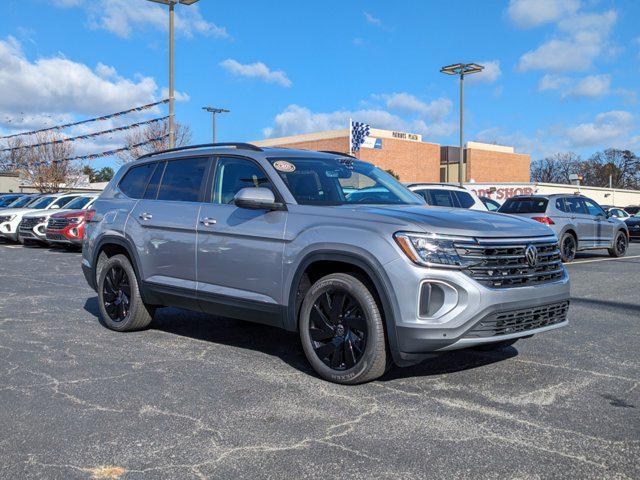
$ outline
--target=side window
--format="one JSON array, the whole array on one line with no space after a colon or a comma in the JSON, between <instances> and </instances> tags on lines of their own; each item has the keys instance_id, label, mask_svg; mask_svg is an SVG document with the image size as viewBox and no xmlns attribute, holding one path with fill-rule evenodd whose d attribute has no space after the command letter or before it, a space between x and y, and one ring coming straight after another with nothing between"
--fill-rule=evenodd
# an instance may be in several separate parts
<instances>
[{"instance_id":1,"label":"side window","mask_svg":"<svg viewBox=\"0 0 640 480\"><path fill-rule=\"evenodd\" d=\"M594 202L590 200L586 199L582 199L587 209L589 215L596 216L601 215L605 215L605 214L602 208Z\"/></svg>"},{"instance_id":2,"label":"side window","mask_svg":"<svg viewBox=\"0 0 640 480\"><path fill-rule=\"evenodd\" d=\"M157 197L158 200L175 201L195 202L199 201L201 189L207 164L210 158L206 157L198 157L196 158L191 158L168 161L166 165Z\"/></svg>"},{"instance_id":3,"label":"side window","mask_svg":"<svg viewBox=\"0 0 640 480\"><path fill-rule=\"evenodd\" d=\"M119 189L128 197L137 199L142 198L149 179L156 165L155 163L149 163L140 166L132 167L125 175L119 184Z\"/></svg>"},{"instance_id":4,"label":"side window","mask_svg":"<svg viewBox=\"0 0 640 480\"><path fill-rule=\"evenodd\" d=\"M577 197L566 197L564 200L566 206L566 210L570 213L583 214L588 214L585 206L581 199Z\"/></svg>"},{"instance_id":5,"label":"side window","mask_svg":"<svg viewBox=\"0 0 640 480\"><path fill-rule=\"evenodd\" d=\"M153 174L150 179L143 196L144 199L156 199L158 192L158 188L164 172L166 161L157 163Z\"/></svg>"},{"instance_id":6,"label":"side window","mask_svg":"<svg viewBox=\"0 0 640 480\"><path fill-rule=\"evenodd\" d=\"M568 211L562 198L558 198L557 200L556 198L556 208L561 211L563 212L567 212Z\"/></svg>"},{"instance_id":7,"label":"side window","mask_svg":"<svg viewBox=\"0 0 640 480\"><path fill-rule=\"evenodd\" d=\"M461 208L471 208L475 203L474 199L473 198L469 193L461 191L455 191L457 192L452 192L457 198L458 203Z\"/></svg>"},{"instance_id":8,"label":"side window","mask_svg":"<svg viewBox=\"0 0 640 480\"><path fill-rule=\"evenodd\" d=\"M221 158L217 163L215 179L213 189L213 203L218 204L231 204L237 192L243 188L258 187L273 189L267 176L257 164L248 160L236 158Z\"/></svg>"},{"instance_id":9,"label":"side window","mask_svg":"<svg viewBox=\"0 0 640 480\"><path fill-rule=\"evenodd\" d=\"M429 204L431 205L445 207L456 207L457 205L454 200L452 196L450 191L446 190L438 190L434 189L428 191L429 199Z\"/></svg>"},{"instance_id":10,"label":"side window","mask_svg":"<svg viewBox=\"0 0 640 480\"><path fill-rule=\"evenodd\" d=\"M51 208L60 208L64 206L77 198L76 196L71 196L73 197L64 197L57 200L51 205Z\"/></svg>"}]
</instances>

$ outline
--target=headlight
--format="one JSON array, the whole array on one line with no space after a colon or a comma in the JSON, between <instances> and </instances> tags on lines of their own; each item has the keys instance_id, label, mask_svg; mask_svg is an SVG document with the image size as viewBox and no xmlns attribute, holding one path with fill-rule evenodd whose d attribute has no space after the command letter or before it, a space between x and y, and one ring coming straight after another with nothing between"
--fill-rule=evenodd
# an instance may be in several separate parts
<instances>
[{"instance_id":1,"label":"headlight","mask_svg":"<svg viewBox=\"0 0 640 480\"><path fill-rule=\"evenodd\" d=\"M415 263L424 266L429 266L464 267L465 263L458 254L454 244L455 238L432 234L420 234L399 232L394 235L395 240L405 254ZM467 241L470 239L458 239Z\"/></svg>"},{"instance_id":2,"label":"headlight","mask_svg":"<svg viewBox=\"0 0 640 480\"><path fill-rule=\"evenodd\" d=\"M70 225L78 225L82 223L85 219L84 215L81 216L67 217Z\"/></svg>"},{"instance_id":3,"label":"headlight","mask_svg":"<svg viewBox=\"0 0 640 480\"><path fill-rule=\"evenodd\" d=\"M0 216L0 223L3 223L12 221L16 216L17 215L9 215L7 216Z\"/></svg>"}]
</instances>

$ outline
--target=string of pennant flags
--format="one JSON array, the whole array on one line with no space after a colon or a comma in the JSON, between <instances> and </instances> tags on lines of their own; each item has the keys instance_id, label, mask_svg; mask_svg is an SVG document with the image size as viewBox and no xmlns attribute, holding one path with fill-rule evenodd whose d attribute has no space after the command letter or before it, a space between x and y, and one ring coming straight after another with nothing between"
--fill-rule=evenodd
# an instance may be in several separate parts
<instances>
[{"instance_id":1,"label":"string of pennant flags","mask_svg":"<svg viewBox=\"0 0 640 480\"><path fill-rule=\"evenodd\" d=\"M50 145L59 144L92 138L99 136L127 130L154 123L166 120L170 116L165 116L148 120L110 129L72 137L58 139L51 141L30 145L24 145L16 147L0 149L0 152L9 152L23 149L41 147Z\"/></svg>"},{"instance_id":2,"label":"string of pennant flags","mask_svg":"<svg viewBox=\"0 0 640 480\"><path fill-rule=\"evenodd\" d=\"M102 116L75 122L54 126L26 132L23 132L5 136L0 136L0 139L5 139L14 138L20 136L31 135L48 131L61 130L75 126L88 123L108 120L117 117L129 114L129 113L138 112L150 109L156 106L168 103L170 99L164 99L159 101L152 103L136 107L126 110Z\"/></svg>"},{"instance_id":3,"label":"string of pennant flags","mask_svg":"<svg viewBox=\"0 0 640 480\"><path fill-rule=\"evenodd\" d=\"M15 163L14 166L18 168L23 167L29 167L53 164L70 161L85 160L92 160L98 158L111 156L126 151L141 147L156 142L161 141L168 137L168 134L167 134L132 145L97 153L71 157L49 161L36 162L27 164L25 163Z\"/></svg>"}]
</instances>

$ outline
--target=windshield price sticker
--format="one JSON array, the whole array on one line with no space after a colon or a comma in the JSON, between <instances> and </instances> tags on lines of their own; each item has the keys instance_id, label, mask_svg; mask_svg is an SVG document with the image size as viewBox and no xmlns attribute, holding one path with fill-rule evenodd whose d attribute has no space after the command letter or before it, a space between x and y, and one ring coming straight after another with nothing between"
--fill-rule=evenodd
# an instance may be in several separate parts
<instances>
[{"instance_id":1,"label":"windshield price sticker","mask_svg":"<svg viewBox=\"0 0 640 480\"><path fill-rule=\"evenodd\" d=\"M279 160L275 162L274 161L273 165L275 169L281 172L290 173L294 172L296 169L295 165L287 161L281 160Z\"/></svg>"}]
</instances>

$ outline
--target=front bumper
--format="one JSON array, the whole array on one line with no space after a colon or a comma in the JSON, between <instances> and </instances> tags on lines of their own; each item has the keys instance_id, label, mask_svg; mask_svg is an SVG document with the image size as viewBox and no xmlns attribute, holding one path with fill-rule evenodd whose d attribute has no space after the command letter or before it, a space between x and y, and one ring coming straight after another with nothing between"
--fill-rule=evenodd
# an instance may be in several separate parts
<instances>
[{"instance_id":1,"label":"front bumper","mask_svg":"<svg viewBox=\"0 0 640 480\"><path fill-rule=\"evenodd\" d=\"M46 223L41 223L36 225L32 228L19 227L18 231L20 236L25 239L36 240L42 242L47 242L45 228L46 230Z\"/></svg>"},{"instance_id":2,"label":"front bumper","mask_svg":"<svg viewBox=\"0 0 640 480\"><path fill-rule=\"evenodd\" d=\"M7 238L14 242L18 240L18 230L17 232L18 221L13 220L8 222L0 223L0 236Z\"/></svg>"},{"instance_id":3,"label":"front bumper","mask_svg":"<svg viewBox=\"0 0 640 480\"><path fill-rule=\"evenodd\" d=\"M565 268L561 279L553 282L512 288L488 288L459 270L416 267L400 258L384 266L392 282L401 317L394 319L399 357L411 364L435 352L458 349L523 337L561 327L567 324L566 319L549 325L533 322L525 329L498 330L495 335L478 337L471 333L476 326L498 314L521 311L566 303L570 297L569 278ZM422 283L434 281L447 287L453 294L454 301L445 309L431 317L420 315L420 287Z\"/></svg>"}]
</instances>

